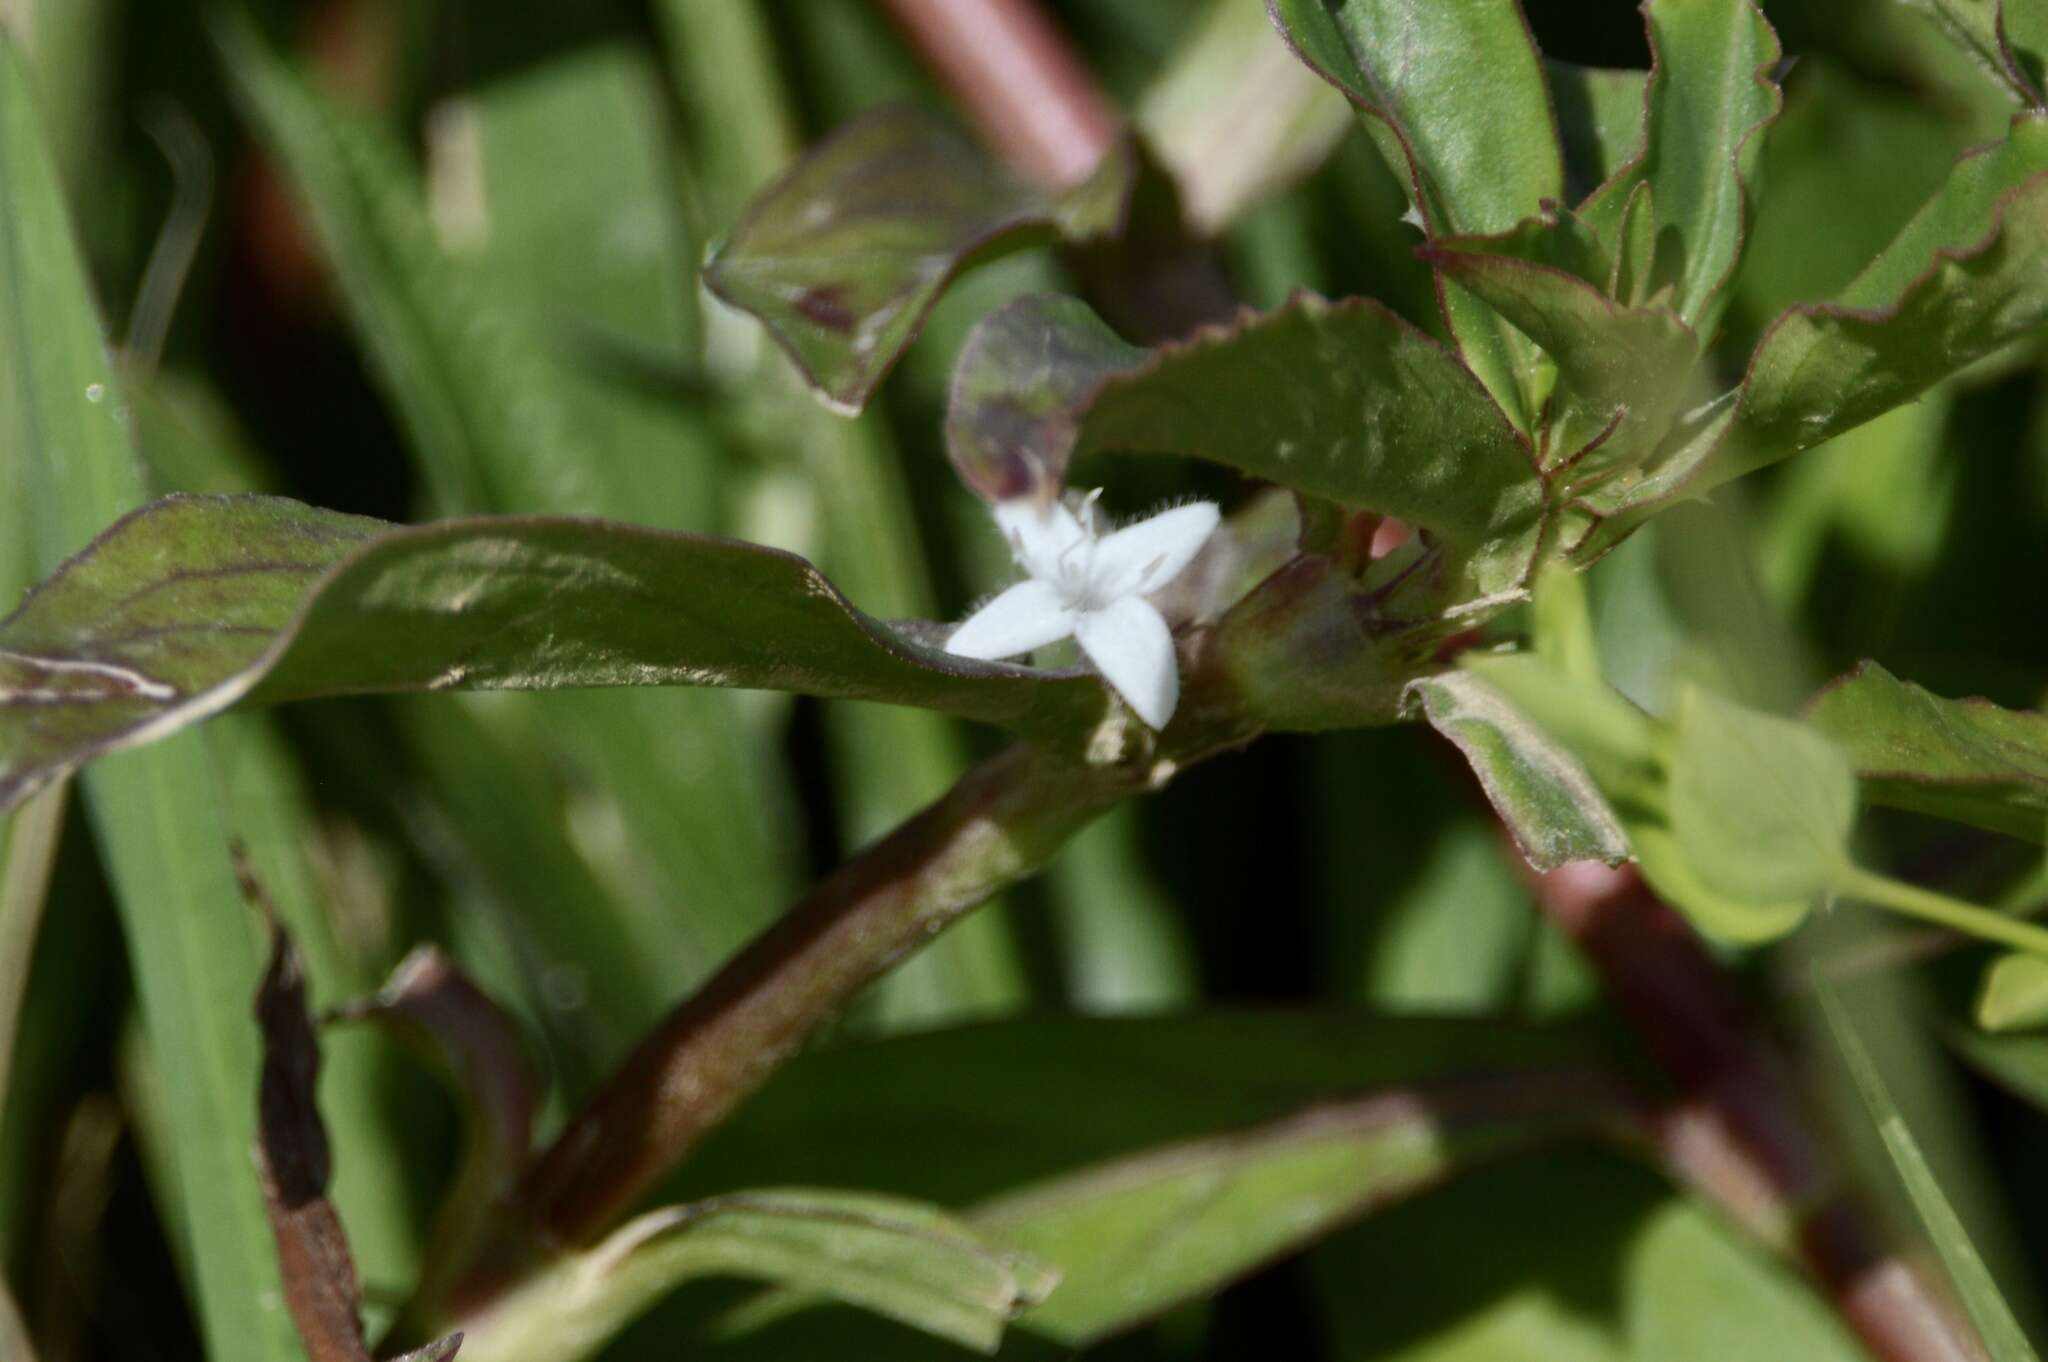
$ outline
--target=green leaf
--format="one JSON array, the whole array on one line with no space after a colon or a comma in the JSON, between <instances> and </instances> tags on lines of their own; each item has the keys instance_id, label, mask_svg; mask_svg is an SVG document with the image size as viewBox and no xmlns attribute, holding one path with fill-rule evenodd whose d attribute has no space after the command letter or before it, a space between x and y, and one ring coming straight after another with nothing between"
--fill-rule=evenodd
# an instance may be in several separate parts
<instances>
[{"instance_id":1,"label":"green leaf","mask_svg":"<svg viewBox=\"0 0 2048 1362\"><path fill-rule=\"evenodd\" d=\"M1557 382L1543 414L1543 464L1569 496L1639 463L1663 440L1676 414L1697 396L1689 377L1701 349L1697 336L1674 312L1662 306L1631 308L1615 303L1601 288L1561 270L1485 250L1486 243L1453 241L1424 254L1541 346L1557 367Z\"/></svg>"},{"instance_id":2,"label":"green leaf","mask_svg":"<svg viewBox=\"0 0 2048 1362\"><path fill-rule=\"evenodd\" d=\"M1049 1014L899 1036L809 1053L792 1061L731 1121L708 1137L665 1190L667 1196L698 1198L731 1186L803 1176L958 1205L979 1203L1013 1189L1165 1145L1201 1140L1221 1130L1282 1122L1305 1107L1379 1089L1510 1070L1583 1066L1600 1053L1598 1036L1580 1029L1426 1017L1394 1018L1356 1009L1267 1010L1216 1008L1191 1013L1113 1018Z\"/></svg>"},{"instance_id":3,"label":"green leaf","mask_svg":"<svg viewBox=\"0 0 2048 1362\"><path fill-rule=\"evenodd\" d=\"M1543 871L1574 861L1595 859L1618 865L1631 856L1627 837L1609 804L1581 762L1570 751L1504 699L1480 677L1467 673L1449 673L1416 681L1411 688L1428 722L1460 749L1528 863Z\"/></svg>"},{"instance_id":4,"label":"green leaf","mask_svg":"<svg viewBox=\"0 0 2048 1362\"><path fill-rule=\"evenodd\" d=\"M1594 68L1548 59L1543 63L1563 149L1567 187L1564 202L1577 203L1640 156L1643 144L1645 99L1649 76L1645 71Z\"/></svg>"},{"instance_id":5,"label":"green leaf","mask_svg":"<svg viewBox=\"0 0 2048 1362\"><path fill-rule=\"evenodd\" d=\"M2038 1362L2038 1358L1926 1162L1918 1144L1898 1110L1877 1067L1832 987L1821 981L1817 994L1856 1088L1919 1217L1981 1335L1992 1362Z\"/></svg>"},{"instance_id":6,"label":"green leaf","mask_svg":"<svg viewBox=\"0 0 2048 1362\"><path fill-rule=\"evenodd\" d=\"M1501 232L1564 194L1563 158L1544 76L1528 27L1515 0L1268 0L1268 8L1299 56L1356 104L1387 165L1397 175L1425 237ZM1527 345L1453 284L1439 284L1437 302L1466 362L1515 423L1526 427L1535 407L1533 357Z\"/></svg>"},{"instance_id":7,"label":"green leaf","mask_svg":"<svg viewBox=\"0 0 2048 1362\"><path fill-rule=\"evenodd\" d=\"M1976 1021L1987 1031L2008 1031L2038 1028L2048 1023L2048 962L2034 954L2015 952L2000 956L1986 969L1976 1003Z\"/></svg>"},{"instance_id":8,"label":"green leaf","mask_svg":"<svg viewBox=\"0 0 2048 1362\"><path fill-rule=\"evenodd\" d=\"M1500 232L1537 211L1542 201L1563 198L1563 162L1543 72L1527 26L1514 0L1268 0L1272 15L1300 56L1358 106L1389 164L1402 172L1430 236Z\"/></svg>"},{"instance_id":9,"label":"green leaf","mask_svg":"<svg viewBox=\"0 0 2048 1362\"><path fill-rule=\"evenodd\" d=\"M1719 1211L1677 1195L1651 1169L1607 1151L1564 1149L1475 1172L1426 1197L1387 1209L1315 1250L1308 1261L1336 1362L1731 1362L1868 1362L1870 1355L1794 1265L1766 1255Z\"/></svg>"},{"instance_id":10,"label":"green leaf","mask_svg":"<svg viewBox=\"0 0 2048 1362\"><path fill-rule=\"evenodd\" d=\"M1094 678L958 660L859 613L802 559L748 543L546 517L469 520L402 530L276 498L168 498L122 520L44 584L0 629L1 678L14 701L0 730L0 791L12 799L98 753L156 739L249 697L259 702L390 691L668 685L733 686L906 703L1028 731L1063 731L1101 708L1103 691Z\"/></svg>"},{"instance_id":11,"label":"green leaf","mask_svg":"<svg viewBox=\"0 0 2048 1362\"><path fill-rule=\"evenodd\" d=\"M1060 1287L1021 1320L1021 1327L1079 1348L1209 1292L1241 1274L1370 1211L1439 1183L1476 1163L1572 1135L1594 1134L1622 1119L1616 1090L1574 1075L1540 1074L1389 1092L1320 1108L1268 1126L1147 1152L1005 1195L974 1210L971 1221L984 1232L1053 1265L1061 1274Z\"/></svg>"},{"instance_id":12,"label":"green leaf","mask_svg":"<svg viewBox=\"0 0 2048 1362\"><path fill-rule=\"evenodd\" d=\"M244 1008L259 975L257 952L232 871L210 763L196 734L104 764L84 782L87 809L117 897L142 1009L166 1082L173 1161L182 1186L206 1190L205 1213L182 1218L173 1230L194 1263L195 1311L208 1354L221 1362L289 1362L300 1354L282 1302L274 1250L248 1153L255 1136L256 1042ZM14 449L31 512L34 564L45 571L143 496L143 479L124 426L125 413L26 74L10 41L0 37L0 262L0 442ZM8 705L7 718L18 722L24 710Z\"/></svg>"},{"instance_id":13,"label":"green leaf","mask_svg":"<svg viewBox=\"0 0 2048 1362\"><path fill-rule=\"evenodd\" d=\"M1695 687L1679 694L1669 755L1672 842L1702 883L1731 901L1769 905L1812 900L1831 888L1847 855L1847 838L1856 814L1856 783L1847 761L1830 741L1806 726L1733 705Z\"/></svg>"},{"instance_id":14,"label":"green leaf","mask_svg":"<svg viewBox=\"0 0 2048 1362\"><path fill-rule=\"evenodd\" d=\"M1777 115L1783 99L1770 74L1782 54L1773 29L1751 0L1652 0L1645 8L1654 58L1645 105L1644 155L1627 172L1610 179L1581 211L1610 242L1636 184L1649 184L1654 197L1658 238L1652 288L1675 285L1673 304L1679 316L1702 334L1711 334L1742 250L1749 220L1748 190L1762 146L1761 132Z\"/></svg>"},{"instance_id":15,"label":"green leaf","mask_svg":"<svg viewBox=\"0 0 2048 1362\"><path fill-rule=\"evenodd\" d=\"M1735 395L1675 446L1645 494L1682 486L1698 492L1831 438L1911 399L1933 384L2048 321L2048 138L2048 115L2016 117L2007 141L1960 160L1943 189L1833 303L1797 306L1773 323L1752 355L1744 382Z\"/></svg>"},{"instance_id":16,"label":"green leaf","mask_svg":"<svg viewBox=\"0 0 2048 1362\"><path fill-rule=\"evenodd\" d=\"M2040 96L2036 93L2039 71L2029 75L2006 31L2009 20L2025 7L2025 0L2014 6L2006 0L1907 0L1913 7L1928 15L1937 29L1950 39L1987 76L2025 104L2039 104Z\"/></svg>"},{"instance_id":17,"label":"green leaf","mask_svg":"<svg viewBox=\"0 0 2048 1362\"><path fill-rule=\"evenodd\" d=\"M1303 294L1270 315L1252 315L1148 352L1124 345L1081 302L1042 295L1021 298L984 320L971 336L957 367L947 421L948 445L964 478L988 497L1005 498L1062 486L1070 459L1105 450L1165 453L1211 460L1310 494L1401 518L1441 539L1466 563L1477 595L1515 590L1531 567L1544 506L1528 446L1453 353L1369 299L1331 303Z\"/></svg>"},{"instance_id":18,"label":"green leaf","mask_svg":"<svg viewBox=\"0 0 2048 1362\"><path fill-rule=\"evenodd\" d=\"M1825 688L1812 704L1808 722L1831 737L1848 756L1862 780L1865 797L1877 803L1966 822L2040 843L2048 842L2048 714L2005 709L1982 699L1950 700L1895 677L1875 662L1866 661Z\"/></svg>"},{"instance_id":19,"label":"green leaf","mask_svg":"<svg viewBox=\"0 0 2048 1362\"><path fill-rule=\"evenodd\" d=\"M995 252L1057 237L1079 242L1118 230L1135 165L1127 147L1112 154L1088 182L1058 199L1017 180L951 126L916 108L889 106L841 128L761 193L705 270L706 283L716 295L761 319L829 404L849 412L859 409L919 330L933 302L958 270Z\"/></svg>"},{"instance_id":20,"label":"green leaf","mask_svg":"<svg viewBox=\"0 0 2048 1362\"><path fill-rule=\"evenodd\" d=\"M640 1215L588 1250L565 1256L526 1282L467 1330L472 1353L509 1362L573 1362L594 1353L619 1330L685 1282L706 1277L737 1277L774 1282L803 1293L852 1303L979 1351L992 1352L1009 1320L1044 1297L1058 1277L1023 1254L994 1246L977 1230L929 1206L879 1195L807 1189L776 1189L736 1193Z\"/></svg>"}]
</instances>

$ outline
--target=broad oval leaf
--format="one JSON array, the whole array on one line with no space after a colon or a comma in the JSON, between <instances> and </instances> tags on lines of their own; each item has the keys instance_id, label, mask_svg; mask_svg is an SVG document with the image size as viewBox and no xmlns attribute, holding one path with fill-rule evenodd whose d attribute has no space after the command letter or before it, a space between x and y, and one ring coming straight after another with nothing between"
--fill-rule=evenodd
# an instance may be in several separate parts
<instances>
[{"instance_id":1,"label":"broad oval leaf","mask_svg":"<svg viewBox=\"0 0 2048 1362\"><path fill-rule=\"evenodd\" d=\"M1456 355L1373 300L1326 301L1303 293L1273 313L1253 314L1148 352L1126 345L1075 299L1022 297L984 320L973 333L957 367L947 423L948 445L969 483L990 497L1050 493L1064 484L1070 459L1106 450L1166 453L1211 460L1297 490L1403 519L1448 543L1470 560L1477 590L1486 594L1520 587L1532 564L1543 513L1543 489L1527 444Z\"/></svg>"},{"instance_id":2,"label":"broad oval leaf","mask_svg":"<svg viewBox=\"0 0 2048 1362\"><path fill-rule=\"evenodd\" d=\"M1003 249L1061 237L1078 242L1119 230L1136 165L1127 144L1113 151L1089 181L1060 197L1020 182L952 126L920 109L892 105L849 123L805 156L759 195L705 270L706 285L719 297L759 318L829 404L848 413L858 410L916 334L949 279L963 267Z\"/></svg>"},{"instance_id":3,"label":"broad oval leaf","mask_svg":"<svg viewBox=\"0 0 2048 1362\"><path fill-rule=\"evenodd\" d=\"M1857 808L1855 778L1839 750L1826 738L1803 725L1737 706L1696 688L1680 693L1668 750L1671 841L1698 882L1730 903L1773 905L1810 902L1831 888L1847 858L1847 840Z\"/></svg>"},{"instance_id":4,"label":"broad oval leaf","mask_svg":"<svg viewBox=\"0 0 2048 1362\"><path fill-rule=\"evenodd\" d=\"M1546 59L1545 70L1558 123L1566 176L1566 202L1578 203L1613 176L1640 157L1644 132L1644 102L1649 73L1641 70L1596 68Z\"/></svg>"},{"instance_id":5,"label":"broad oval leaf","mask_svg":"<svg viewBox=\"0 0 2048 1362\"><path fill-rule=\"evenodd\" d=\"M273 497L170 497L125 517L47 580L0 627L0 802L10 803L96 754L157 739L241 701L276 702L325 695L428 690L698 685L758 688L910 704L1026 731L1065 729L1102 709L1104 693L1095 678L959 660L860 613L803 559L743 542L570 518L507 517L398 528Z\"/></svg>"},{"instance_id":6,"label":"broad oval leaf","mask_svg":"<svg viewBox=\"0 0 2048 1362\"><path fill-rule=\"evenodd\" d=\"M1893 676L1876 662L1866 661L1822 690L1808 713L1809 723L1835 740L1859 772L1865 797L1873 802L1969 823L2040 843L2048 841L2048 714L2006 709L1982 699L1949 700Z\"/></svg>"}]
</instances>

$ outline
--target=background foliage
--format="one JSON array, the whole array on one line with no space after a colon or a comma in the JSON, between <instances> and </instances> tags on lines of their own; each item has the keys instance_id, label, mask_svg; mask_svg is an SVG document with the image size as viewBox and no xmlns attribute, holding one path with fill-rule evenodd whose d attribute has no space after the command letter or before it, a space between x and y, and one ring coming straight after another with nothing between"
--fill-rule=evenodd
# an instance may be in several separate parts
<instances>
[{"instance_id":1,"label":"background foliage","mask_svg":"<svg viewBox=\"0 0 2048 1362\"><path fill-rule=\"evenodd\" d=\"M247 29L182 1L8 0L120 366L127 428L139 439L148 491L265 491L396 522L467 512L570 512L738 536L804 553L872 616L954 618L1006 577L1002 553L940 444L949 374L969 325L1021 292L1086 287L1088 256L1037 246L962 279L858 421L819 410L755 328L693 282L751 194L802 147L882 102L948 103L898 34L862 0L499 6L366 0L267 6ZM665 1189L681 1197L788 1184L868 1189L970 1209L1028 1251L1129 1232L1103 1259L1141 1307L1067 1294L1011 1338L1016 1355L1595 1360L1856 1357L1855 1345L1798 1274L1631 1155L1585 1140L1498 1162L1345 1227L1303 1253L1287 1235L1262 1246L1228 1200L1263 1176L1301 1178L1305 1219L1322 1228L1434 1177L1441 1152L1345 1146L1372 1174L1337 1176L1234 1149L1188 1184L1135 1164L1130 1202L1035 1183L1389 1084L1537 1059L1632 1051L1627 1027L1571 945L1540 915L1488 808L1450 745L1417 726L1262 741L1091 827L1050 870L901 968ZM198 1356L200 1337L285 1335L278 1311L206 1321L191 1308L270 1249L243 1163L254 1094L165 1085L164 1074L253 1066L250 1007L262 951L215 847L236 841L299 937L317 1006L368 993L415 941L434 940L513 1012L543 1075L538 1125L549 1131L646 1026L822 872L940 793L993 739L935 714L749 693L671 690L324 701L215 725L96 769L93 817L14 816L9 869L51 856L50 907L30 960L6 934L10 888L0 889L0 989L27 980L0 1130L0 1256L46 1358ZM1687 676L1778 711L1867 656L1937 693L2039 708L2048 655L2038 604L2048 508L2048 407L2034 347L2022 347L1815 451L1655 523L1588 577L1599 662L1624 694L1659 709ZM1821 914L1772 951L1727 955L1736 986L1789 1044L1848 1146L1868 1127L1817 1014L1815 978L1831 982L1901 1115L1860 1150L1870 1191L1906 1228L1932 1174L2023 1323L2041 1291L2048 1045L2039 1032L1981 1032L1969 1012L1987 953L1853 916ZM2003 131L2004 107L1921 10L1864 0L1765 3L1788 54L1784 113L1756 152L1762 206L1720 322L1737 357L1783 309L1846 284L1969 148ZM324 1033L335 1192L377 1320L416 1274L462 1137L455 1109L423 1065L368 1027ZM1207 263L1239 298L1272 308L1297 287L1374 296L1412 317L1429 305L1392 182L1363 128L1325 115L1324 151L1223 218ZM841 1307L753 1325L724 1281L696 1283L628 1328L605 1356L791 1356L812 1345L893 1358L948 1346ZM1169 150L1204 111L1173 96L1208 6L1070 1L1049 7L1120 103ZM1886 811L1867 827L1863 859L1967 897L2027 908L2048 892L2037 847ZM1182 1296L1143 1235L1209 1215L1248 1278L1107 1343L1094 1338ZM1591 66L1642 66L1648 53L1629 5L1530 4L1544 53ZM1241 490L1217 472L1140 460L1102 466L1116 504ZM25 589L50 518L12 495L0 517L0 579ZM175 1166L168 1130L218 1120L214 1170ZM1170 1013L1199 1001L1231 1009L1209 1026L1068 1019ZM10 69L0 155L18 158L24 78Z\"/></svg>"}]
</instances>

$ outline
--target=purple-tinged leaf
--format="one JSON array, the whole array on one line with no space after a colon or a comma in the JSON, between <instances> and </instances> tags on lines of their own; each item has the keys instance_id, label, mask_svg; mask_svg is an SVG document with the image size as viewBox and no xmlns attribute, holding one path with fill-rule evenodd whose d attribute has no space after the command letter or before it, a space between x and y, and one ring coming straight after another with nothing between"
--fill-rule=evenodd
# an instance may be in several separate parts
<instances>
[{"instance_id":1,"label":"purple-tinged leaf","mask_svg":"<svg viewBox=\"0 0 2048 1362\"><path fill-rule=\"evenodd\" d=\"M273 923L273 951L256 999L255 1014L263 1039L256 1160L280 1262L286 1304L311 1362L372 1362L360 1322L361 1292L343 1226L326 1195L331 1172L329 1147L315 1097L320 1052L307 1008L305 979L289 937ZM399 1362L439 1362L455 1354L462 1336L454 1334L407 1355Z\"/></svg>"},{"instance_id":2,"label":"purple-tinged leaf","mask_svg":"<svg viewBox=\"0 0 2048 1362\"><path fill-rule=\"evenodd\" d=\"M1425 251L1428 257L1540 345L1557 367L1558 377L1541 422L1544 469L1572 496L1643 460L1663 441L1677 413L1700 397L1693 371L1701 348L1693 331L1667 307L1625 307L1572 271L1486 251L1487 242L1458 242Z\"/></svg>"},{"instance_id":3,"label":"purple-tinged leaf","mask_svg":"<svg viewBox=\"0 0 2048 1362\"><path fill-rule=\"evenodd\" d=\"M1147 352L1125 345L1085 306L1071 299L1031 296L1016 300L980 323L965 347L955 377L946 430L953 456L969 483L988 496L1053 495L1063 486L1071 458L1104 451L1165 453L1209 460L1316 496L1403 519L1450 546L1481 595L1516 589L1530 569L1543 509L1542 488L1528 446L1454 354L1371 299L1335 303L1300 294L1274 313L1252 314Z\"/></svg>"},{"instance_id":4,"label":"purple-tinged leaf","mask_svg":"<svg viewBox=\"0 0 2048 1362\"><path fill-rule=\"evenodd\" d=\"M1866 661L1825 688L1812 704L1807 720L1845 750L1861 779L1863 797L1873 802L1973 824L2039 843L2048 842L2048 714L2006 709L1983 699L1947 699L1893 676L1875 662Z\"/></svg>"},{"instance_id":5,"label":"purple-tinged leaf","mask_svg":"<svg viewBox=\"0 0 2048 1362\"><path fill-rule=\"evenodd\" d=\"M717 296L760 319L828 403L843 411L857 411L918 332L929 309L956 272L1004 250L1056 239L1082 241L1114 233L1120 226L1137 166L1129 145L1120 145L1086 183L1057 198L1017 179L951 125L915 107L887 107L848 124L815 148L760 194L705 270L706 283Z\"/></svg>"},{"instance_id":6,"label":"purple-tinged leaf","mask_svg":"<svg viewBox=\"0 0 2048 1362\"><path fill-rule=\"evenodd\" d=\"M578 519L539 517L459 520L405 529L272 497L171 497L126 516L44 582L0 628L0 807L98 754L155 740L239 702L279 702L328 695L435 690L697 685L766 689L921 706L1022 731L1072 734L1099 716L1108 700L1096 678L960 660L857 611L811 565L792 555L737 541Z\"/></svg>"}]
</instances>

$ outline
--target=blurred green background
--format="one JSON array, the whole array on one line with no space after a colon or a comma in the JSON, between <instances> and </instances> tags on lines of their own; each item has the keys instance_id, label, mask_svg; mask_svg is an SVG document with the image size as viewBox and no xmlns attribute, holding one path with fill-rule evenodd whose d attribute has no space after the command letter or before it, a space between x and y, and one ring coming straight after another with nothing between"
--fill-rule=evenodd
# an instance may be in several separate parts
<instances>
[{"instance_id":1,"label":"blurred green background","mask_svg":"<svg viewBox=\"0 0 2048 1362\"><path fill-rule=\"evenodd\" d=\"M270 34L349 120L310 120L301 96L210 43L202 6L183 0L0 0L29 56L159 490L266 490L390 519L549 509L732 534L805 552L871 614L951 618L1005 579L1004 551L946 465L938 436L950 360L969 324L1018 291L1085 286L1050 250L1006 259L957 285L868 415L849 423L815 405L749 322L698 293L695 268L751 192L806 143L879 101L948 102L912 49L867 0L345 1L260 6ZM752 694L625 692L324 703L218 724L214 766L235 825L308 950L321 1003L372 987L414 941L439 940L523 1018L560 1117L645 1026L817 875L940 792L992 739L931 715ZM1353 1002L1400 1014L1605 1018L1596 979L1537 914L1479 794L1447 743L1416 727L1256 743L1089 830L1046 877L972 919L873 991L836 1039L1042 1010L1153 1011L1193 1003ZM1783 709L1863 656L1942 693L2038 707L2047 673L2048 407L2037 357L2015 352L1852 435L1654 526L1590 577L1609 674L1646 705L1685 669ZM1091 1357L1634 1360L1855 1356L1815 1297L1718 1221L1620 1157L1581 1151L1512 1162L1386 1213ZM149 1038L134 1021L132 970L83 818L66 827L0 1126L0 1254L49 1361L197 1357ZM1776 312L1842 284L2003 115L1975 73L1887 0L1766 2L1794 63L1722 352L1733 365ZM2048 1039L1973 1036L1963 1018L1981 955L1925 952L1825 916L1785 948L1727 962L1759 1009L1801 1045L1809 964L1843 970L1917 1132L2016 1305L2048 1289ZM374 1308L407 1284L456 1140L453 1108L429 1077L374 1036L332 1033L326 1083L342 1204ZM1238 296L1268 306L1297 286L1415 305L1397 189L1356 129L1299 183L1242 208L1210 248ZM1147 110L1211 7L1181 0L1065 0L1047 7L1124 110ZM1873 819L1872 841L1898 872L1978 898L2048 892L2022 847L1901 815ZM1646 60L1639 18L1620 0L1531 0L1530 21L1551 58L1622 67ZM1143 462L1103 472L1123 509L1196 488L1175 466ZM685 1299L615 1344L617 1357L672 1356ZM842 1323L839 1346L909 1356L907 1334L856 1345ZM1250 490L1213 477L1198 486L1236 502Z\"/></svg>"}]
</instances>

